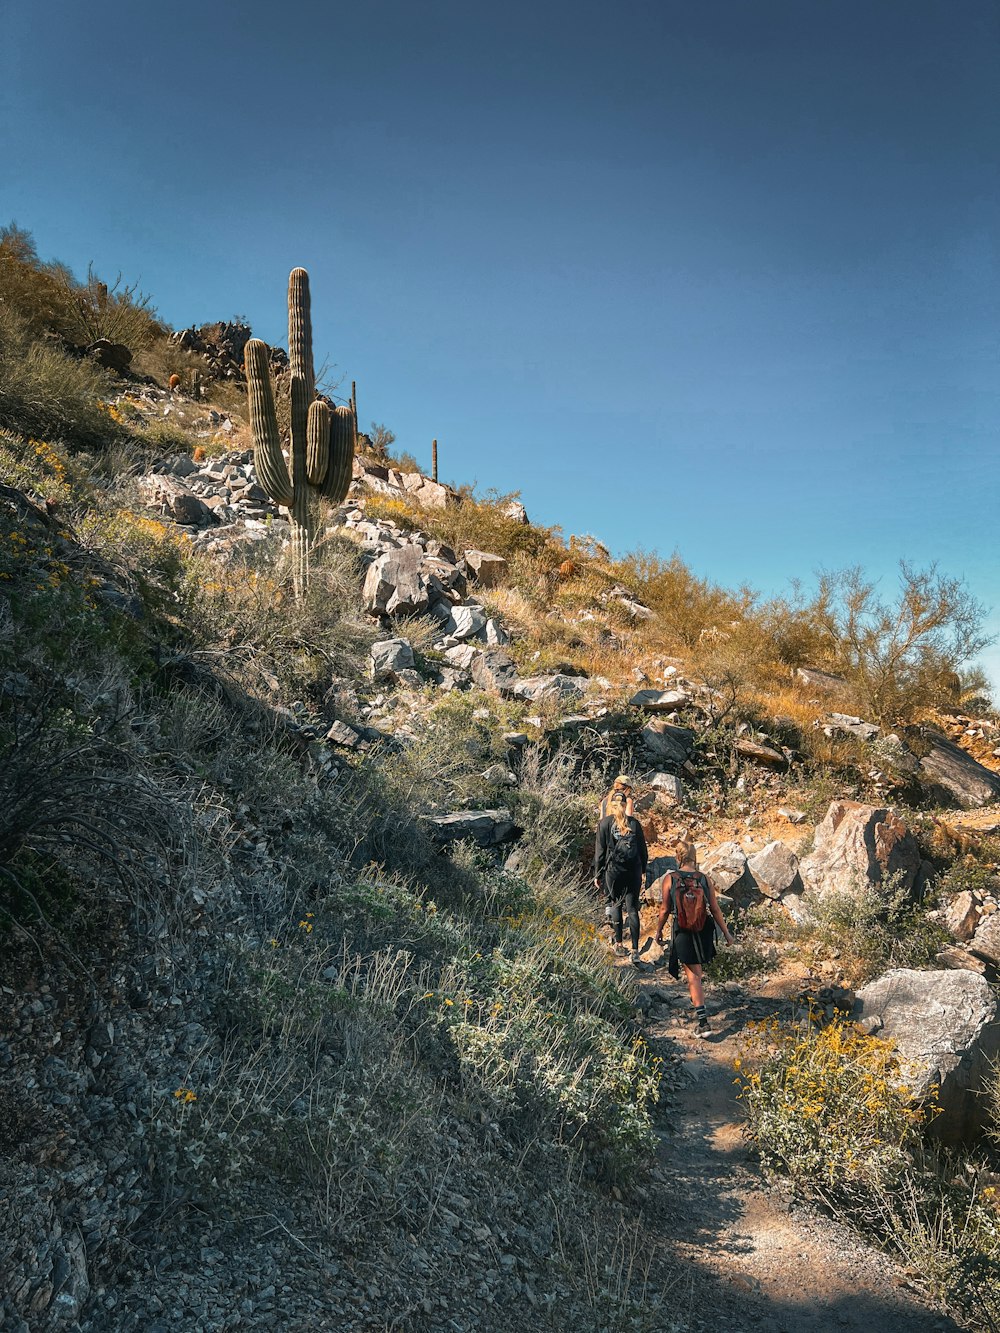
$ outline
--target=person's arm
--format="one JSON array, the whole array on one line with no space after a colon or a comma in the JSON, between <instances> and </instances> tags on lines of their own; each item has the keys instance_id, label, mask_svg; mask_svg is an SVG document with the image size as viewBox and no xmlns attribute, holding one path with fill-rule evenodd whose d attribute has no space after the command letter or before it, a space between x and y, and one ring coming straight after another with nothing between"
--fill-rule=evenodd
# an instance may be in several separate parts
<instances>
[{"instance_id":1,"label":"person's arm","mask_svg":"<svg viewBox=\"0 0 1000 1333\"><path fill-rule=\"evenodd\" d=\"M637 833L643 881L645 881L645 877L648 866L649 854L644 832L640 821L635 821Z\"/></svg>"},{"instance_id":2,"label":"person's arm","mask_svg":"<svg viewBox=\"0 0 1000 1333\"><path fill-rule=\"evenodd\" d=\"M726 941L731 946L734 942L724 918L717 897L715 889L710 879L706 876L709 894L709 904L712 917L722 932Z\"/></svg>"},{"instance_id":3,"label":"person's arm","mask_svg":"<svg viewBox=\"0 0 1000 1333\"><path fill-rule=\"evenodd\" d=\"M598 825L593 865L594 881L595 887L601 888L601 881L606 860L607 846L607 824L603 818Z\"/></svg>"},{"instance_id":4,"label":"person's arm","mask_svg":"<svg viewBox=\"0 0 1000 1333\"><path fill-rule=\"evenodd\" d=\"M663 930L672 908L672 898L671 891L674 877L671 871L663 877L661 895L661 907L655 934L655 942L662 947L663 943Z\"/></svg>"}]
</instances>

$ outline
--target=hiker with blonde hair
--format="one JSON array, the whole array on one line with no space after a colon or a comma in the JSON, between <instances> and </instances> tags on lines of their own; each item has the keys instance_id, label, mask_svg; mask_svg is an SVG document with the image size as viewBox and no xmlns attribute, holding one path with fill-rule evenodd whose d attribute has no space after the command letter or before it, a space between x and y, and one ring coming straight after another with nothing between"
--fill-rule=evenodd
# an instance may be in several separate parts
<instances>
[{"instance_id":1,"label":"hiker with blonde hair","mask_svg":"<svg viewBox=\"0 0 1000 1333\"><path fill-rule=\"evenodd\" d=\"M704 990L703 967L711 962L716 952L716 926L729 944L733 945L733 939L722 913L714 887L708 877L698 869L696 848L690 842L680 848L678 854L679 869L663 877L661 908L654 941L663 948L663 930L669 916L673 917L668 969L676 980L683 966L694 1013L696 1036L709 1037L712 1031L706 1016Z\"/></svg>"},{"instance_id":2,"label":"hiker with blonde hair","mask_svg":"<svg viewBox=\"0 0 1000 1333\"><path fill-rule=\"evenodd\" d=\"M617 776L614 780L611 788L600 804L599 811L599 819L604 819L610 812L610 801L616 794L624 794L626 798L626 816L630 817L634 815L634 805L632 780L623 774Z\"/></svg>"},{"instance_id":3,"label":"hiker with blonde hair","mask_svg":"<svg viewBox=\"0 0 1000 1333\"><path fill-rule=\"evenodd\" d=\"M624 791L613 789L607 799L608 812L598 825L593 868L595 886L606 894L609 910L609 918L614 934L616 952L624 955L623 932L623 911L628 920L631 943L631 962L639 966L639 897L645 877L648 860L648 851L642 827L638 820L628 813L629 800Z\"/></svg>"}]
</instances>

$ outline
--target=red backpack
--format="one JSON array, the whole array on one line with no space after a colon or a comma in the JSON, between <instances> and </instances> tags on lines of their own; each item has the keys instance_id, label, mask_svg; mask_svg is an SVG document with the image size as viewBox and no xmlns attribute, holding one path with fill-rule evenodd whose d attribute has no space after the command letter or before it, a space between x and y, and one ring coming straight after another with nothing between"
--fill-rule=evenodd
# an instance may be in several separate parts
<instances>
[{"instance_id":1,"label":"red backpack","mask_svg":"<svg viewBox=\"0 0 1000 1333\"><path fill-rule=\"evenodd\" d=\"M701 872L680 870L675 873L676 878L672 888L676 929L699 934L708 923L709 915L708 884L705 876Z\"/></svg>"}]
</instances>

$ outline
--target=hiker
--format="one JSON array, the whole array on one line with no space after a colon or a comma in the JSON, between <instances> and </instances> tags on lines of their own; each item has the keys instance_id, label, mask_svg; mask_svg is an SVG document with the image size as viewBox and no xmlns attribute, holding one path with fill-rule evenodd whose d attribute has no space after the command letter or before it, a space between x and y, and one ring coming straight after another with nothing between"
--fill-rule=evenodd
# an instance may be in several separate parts
<instances>
[{"instance_id":1,"label":"hiker","mask_svg":"<svg viewBox=\"0 0 1000 1333\"><path fill-rule=\"evenodd\" d=\"M609 813L609 804L612 798L617 794L623 793L626 797L626 816L632 817L634 813L633 789L631 780L625 775L620 775L615 778L609 793L602 799L599 808L599 820L604 819Z\"/></svg>"},{"instance_id":2,"label":"hiker","mask_svg":"<svg viewBox=\"0 0 1000 1333\"><path fill-rule=\"evenodd\" d=\"M628 920L631 942L631 963L639 965L639 895L644 882L648 858L648 851L642 827L638 820L628 813L629 799L625 792L612 790L607 799L608 812L598 825L593 868L595 886L605 892L608 902L608 915L614 934L616 952L623 955L626 951L623 944L623 911Z\"/></svg>"},{"instance_id":3,"label":"hiker","mask_svg":"<svg viewBox=\"0 0 1000 1333\"><path fill-rule=\"evenodd\" d=\"M662 902L654 941L663 948L663 929L669 916L673 916L672 935L667 968L675 979L679 978L679 969L683 967L694 1012L696 1036L704 1038L712 1034L706 1015L704 996L703 967L712 961L716 952L716 925L731 946L733 939L721 911L714 888L707 876L698 869L696 850L691 843L679 850L679 869L665 876L662 885Z\"/></svg>"}]
</instances>

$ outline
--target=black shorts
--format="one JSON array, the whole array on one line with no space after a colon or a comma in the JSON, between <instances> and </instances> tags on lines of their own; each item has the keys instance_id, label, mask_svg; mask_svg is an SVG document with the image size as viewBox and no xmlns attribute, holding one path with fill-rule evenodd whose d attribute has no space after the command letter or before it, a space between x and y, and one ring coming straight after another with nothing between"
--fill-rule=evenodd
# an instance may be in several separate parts
<instances>
[{"instance_id":1,"label":"black shorts","mask_svg":"<svg viewBox=\"0 0 1000 1333\"><path fill-rule=\"evenodd\" d=\"M689 966L710 963L716 955L716 927L714 921L709 921L702 931L697 933L689 931L675 930L672 943L678 961Z\"/></svg>"}]
</instances>

